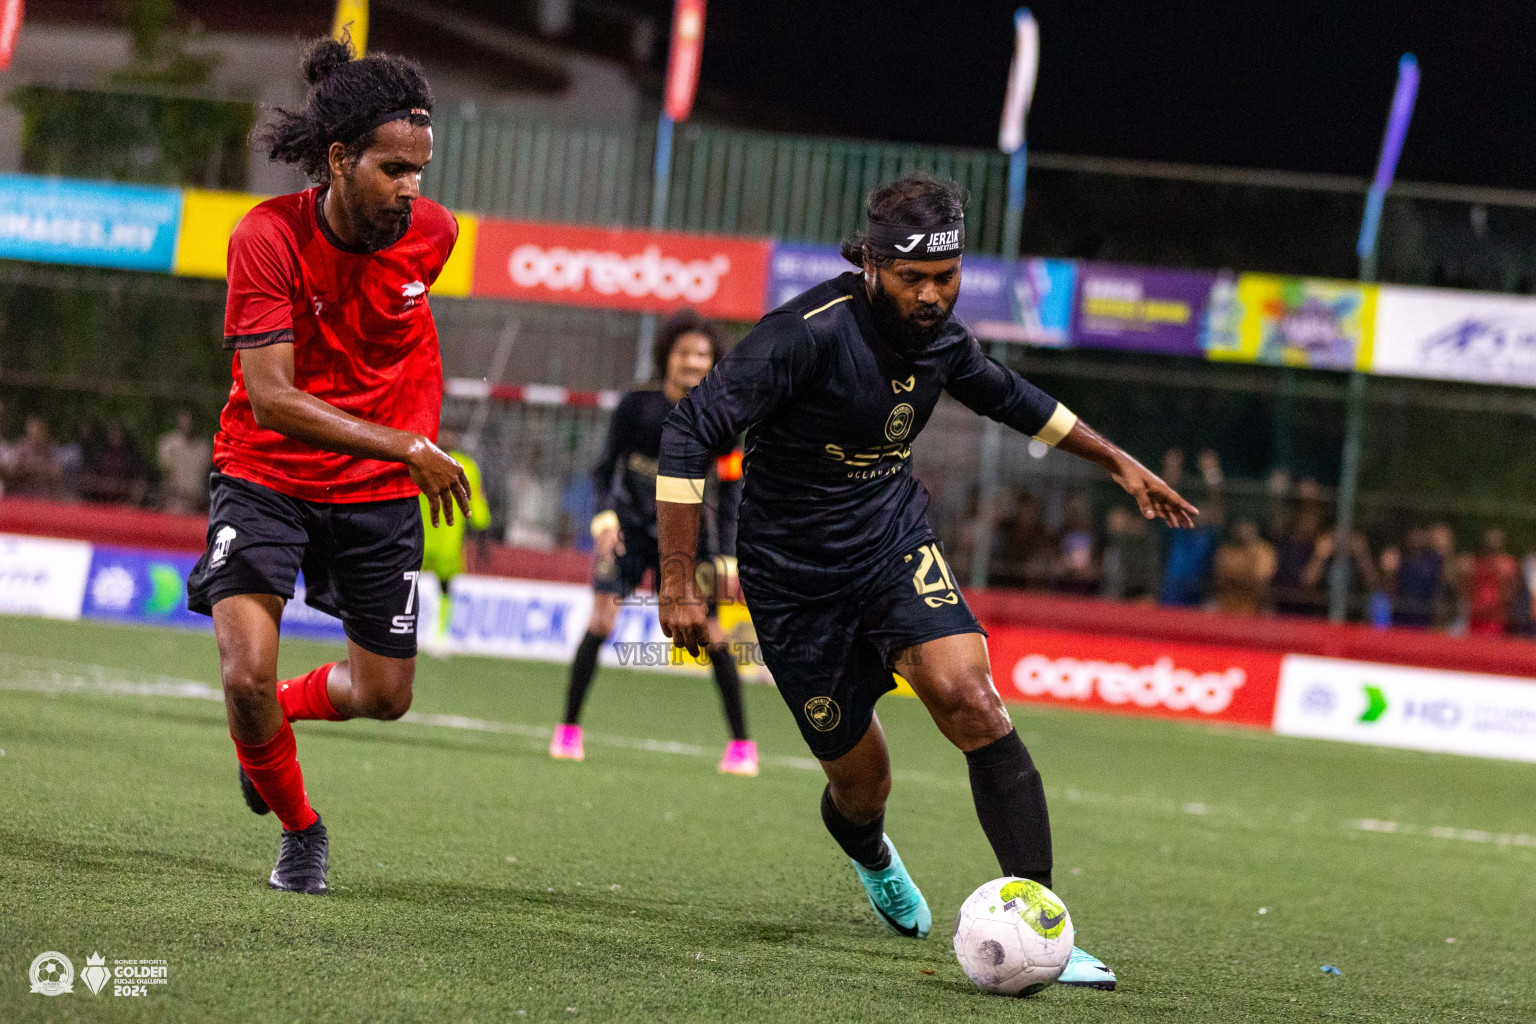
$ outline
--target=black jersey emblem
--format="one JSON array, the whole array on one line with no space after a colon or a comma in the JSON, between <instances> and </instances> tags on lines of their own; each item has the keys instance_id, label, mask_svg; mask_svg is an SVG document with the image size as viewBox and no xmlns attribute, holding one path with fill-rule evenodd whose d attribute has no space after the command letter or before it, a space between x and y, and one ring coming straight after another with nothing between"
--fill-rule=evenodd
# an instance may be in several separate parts
<instances>
[{"instance_id":1,"label":"black jersey emblem","mask_svg":"<svg viewBox=\"0 0 1536 1024\"><path fill-rule=\"evenodd\" d=\"M894 407L891 411L885 425L885 435L888 441L897 442L905 440L911 430L915 413L913 406L908 403L903 402Z\"/></svg>"},{"instance_id":2,"label":"black jersey emblem","mask_svg":"<svg viewBox=\"0 0 1536 1024\"><path fill-rule=\"evenodd\" d=\"M905 382L892 380L893 394L898 394L904 391L909 393L913 391L915 387L915 375L910 375Z\"/></svg>"},{"instance_id":3,"label":"black jersey emblem","mask_svg":"<svg viewBox=\"0 0 1536 1024\"><path fill-rule=\"evenodd\" d=\"M829 697L817 696L808 700L804 706L804 715L813 728L820 732L827 732L836 728L842 719L839 705Z\"/></svg>"}]
</instances>

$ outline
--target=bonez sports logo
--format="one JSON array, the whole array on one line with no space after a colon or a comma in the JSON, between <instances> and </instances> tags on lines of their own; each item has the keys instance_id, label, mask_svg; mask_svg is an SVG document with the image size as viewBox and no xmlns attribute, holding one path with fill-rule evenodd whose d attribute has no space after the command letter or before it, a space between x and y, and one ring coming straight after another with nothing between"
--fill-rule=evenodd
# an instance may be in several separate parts
<instances>
[{"instance_id":1,"label":"bonez sports logo","mask_svg":"<svg viewBox=\"0 0 1536 1024\"><path fill-rule=\"evenodd\" d=\"M215 569L221 566L227 558L232 542L237 537L237 531L229 525L224 525L214 534L214 543L210 551L210 566Z\"/></svg>"}]
</instances>

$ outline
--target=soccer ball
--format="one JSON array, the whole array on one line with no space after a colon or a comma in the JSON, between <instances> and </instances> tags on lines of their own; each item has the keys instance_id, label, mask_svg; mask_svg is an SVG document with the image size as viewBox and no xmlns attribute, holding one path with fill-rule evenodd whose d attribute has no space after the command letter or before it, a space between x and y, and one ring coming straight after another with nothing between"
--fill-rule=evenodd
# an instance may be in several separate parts
<instances>
[{"instance_id":1,"label":"soccer ball","mask_svg":"<svg viewBox=\"0 0 1536 1024\"><path fill-rule=\"evenodd\" d=\"M1067 964L1074 942L1074 927L1062 900L1044 886L1029 880L1007 877L991 881L976 889L960 908L954 940L955 955L967 976L982 989L995 994L1025 996L1038 992L1057 980Z\"/></svg>"}]
</instances>

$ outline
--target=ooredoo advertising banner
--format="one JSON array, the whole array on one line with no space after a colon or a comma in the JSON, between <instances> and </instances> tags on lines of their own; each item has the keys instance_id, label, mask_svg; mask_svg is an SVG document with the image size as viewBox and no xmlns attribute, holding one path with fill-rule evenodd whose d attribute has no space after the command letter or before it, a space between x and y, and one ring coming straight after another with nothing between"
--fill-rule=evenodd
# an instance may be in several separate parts
<instances>
[{"instance_id":1,"label":"ooredoo advertising banner","mask_svg":"<svg viewBox=\"0 0 1536 1024\"><path fill-rule=\"evenodd\" d=\"M995 684L1004 699L1137 715L1233 723L1269 728L1272 720L1281 662L1278 654L1231 648L1163 643L1106 636L1004 626L989 627L989 648Z\"/></svg>"},{"instance_id":2,"label":"ooredoo advertising banner","mask_svg":"<svg viewBox=\"0 0 1536 1024\"><path fill-rule=\"evenodd\" d=\"M1450 672L1290 654L1284 662L1273 730L1281 734L1493 758L1536 762L1536 680L1480 674Z\"/></svg>"},{"instance_id":3,"label":"ooredoo advertising banner","mask_svg":"<svg viewBox=\"0 0 1536 1024\"><path fill-rule=\"evenodd\" d=\"M1205 353L1213 360L1245 361L1273 365L1342 370L1369 369L1376 316L1377 287L1352 282L1258 274L1241 274L1234 288L1227 284L1214 290Z\"/></svg>"},{"instance_id":4,"label":"ooredoo advertising banner","mask_svg":"<svg viewBox=\"0 0 1536 1024\"><path fill-rule=\"evenodd\" d=\"M1536 298L1437 289L1383 286L1378 289L1375 337L1371 371L1380 374L1536 387Z\"/></svg>"},{"instance_id":5,"label":"ooredoo advertising banner","mask_svg":"<svg viewBox=\"0 0 1536 1024\"><path fill-rule=\"evenodd\" d=\"M1071 338L1076 346L1188 356L1201 356L1204 325L1216 274L1208 272L1157 269L1084 262L1078 268L1077 310Z\"/></svg>"},{"instance_id":6,"label":"ooredoo advertising banner","mask_svg":"<svg viewBox=\"0 0 1536 1024\"><path fill-rule=\"evenodd\" d=\"M554 224L486 219L479 224L472 294L525 301L658 312L693 307L706 315L733 320L755 320L763 313L771 249L770 242L678 233L562 226Z\"/></svg>"}]
</instances>

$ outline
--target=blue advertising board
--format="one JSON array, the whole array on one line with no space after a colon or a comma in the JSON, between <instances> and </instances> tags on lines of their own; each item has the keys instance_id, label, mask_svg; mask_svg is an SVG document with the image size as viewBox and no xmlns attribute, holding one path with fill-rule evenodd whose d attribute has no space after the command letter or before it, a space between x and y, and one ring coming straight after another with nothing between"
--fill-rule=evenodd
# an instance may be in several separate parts
<instances>
[{"instance_id":1,"label":"blue advertising board","mask_svg":"<svg viewBox=\"0 0 1536 1024\"><path fill-rule=\"evenodd\" d=\"M90 619L212 630L212 619L187 610L186 582L198 556L183 553L97 545L93 548L81 615ZM344 642L345 635L339 620L303 604L303 582L301 577L293 600L285 606L282 623L283 634Z\"/></svg>"},{"instance_id":2,"label":"blue advertising board","mask_svg":"<svg viewBox=\"0 0 1536 1024\"><path fill-rule=\"evenodd\" d=\"M1074 261L1062 259L1005 260L999 257L973 254L966 256L955 314L980 337L1038 345L1063 346L1069 341L1076 268ZM835 245L775 242L772 252L766 306L772 310L823 281L853 269Z\"/></svg>"},{"instance_id":3,"label":"blue advertising board","mask_svg":"<svg viewBox=\"0 0 1536 1024\"><path fill-rule=\"evenodd\" d=\"M0 173L0 258L166 272L172 269L183 193L177 188L47 178Z\"/></svg>"}]
</instances>

